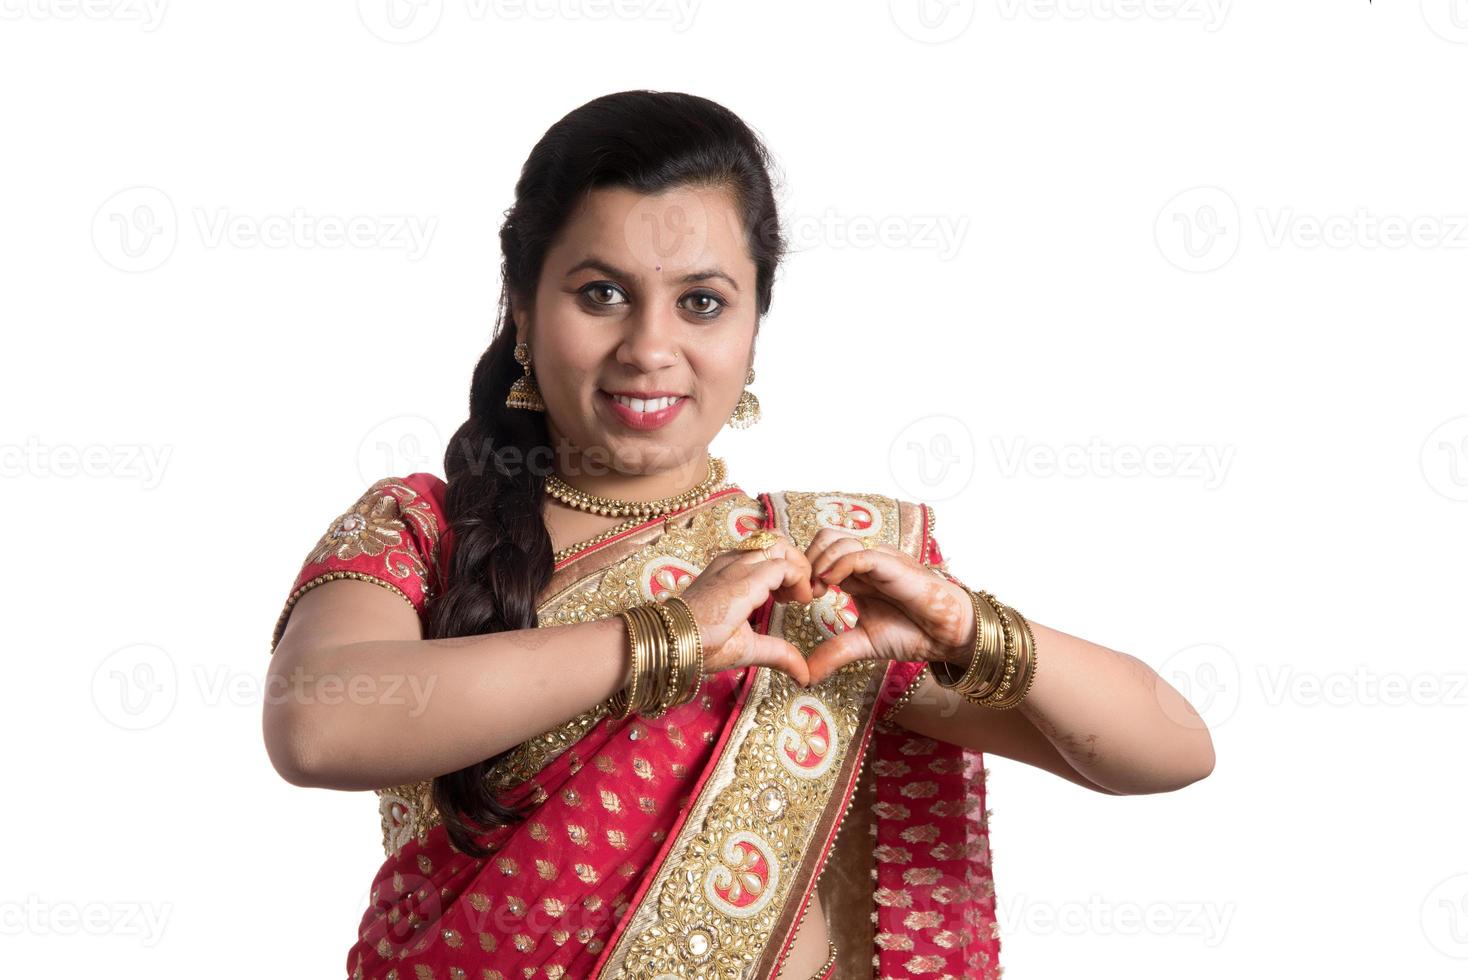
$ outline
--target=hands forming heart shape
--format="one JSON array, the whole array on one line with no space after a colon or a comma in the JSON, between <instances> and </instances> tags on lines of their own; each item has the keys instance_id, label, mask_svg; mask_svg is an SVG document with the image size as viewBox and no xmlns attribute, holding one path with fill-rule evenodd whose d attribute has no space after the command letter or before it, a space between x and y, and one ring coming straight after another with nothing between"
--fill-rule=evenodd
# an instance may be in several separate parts
<instances>
[{"instance_id":1,"label":"hands forming heart shape","mask_svg":"<svg viewBox=\"0 0 1468 980\"><path fill-rule=\"evenodd\" d=\"M866 660L967 662L974 640L973 608L965 591L900 549L882 544L866 545L861 537L833 528L822 528L803 552L787 537L771 532L765 548L726 551L714 557L683 593L703 631L706 672L756 665L778 667L804 685L818 683L846 664ZM817 644L807 656L784 638L755 633L748 619L770 598L776 602L813 603L812 613L835 635Z\"/></svg>"},{"instance_id":2,"label":"hands forming heart shape","mask_svg":"<svg viewBox=\"0 0 1468 980\"><path fill-rule=\"evenodd\" d=\"M806 551L815 603L839 604L839 616L826 620L837 634L813 647L806 660L814 684L846 664L862 660L939 661L966 663L973 645L974 617L971 603L963 589L940 576L902 550L882 543L866 547L858 537L829 528L821 528Z\"/></svg>"}]
</instances>

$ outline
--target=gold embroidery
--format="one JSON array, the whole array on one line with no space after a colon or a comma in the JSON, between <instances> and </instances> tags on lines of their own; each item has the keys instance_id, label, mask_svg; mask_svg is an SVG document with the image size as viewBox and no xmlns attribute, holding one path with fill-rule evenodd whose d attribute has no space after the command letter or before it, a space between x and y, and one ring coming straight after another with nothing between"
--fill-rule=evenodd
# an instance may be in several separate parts
<instances>
[{"instance_id":1,"label":"gold embroidery","mask_svg":"<svg viewBox=\"0 0 1468 980\"><path fill-rule=\"evenodd\" d=\"M796 874L802 855L824 844L812 838L836 790L836 779L854 737L861 731L885 663L852 663L811 689L801 689L785 674L762 667L729 736L728 748L691 807L690 814L608 961L606 975L619 978L648 976L742 978L771 941L771 933L786 903L795 900ZM878 495L789 493L771 495L796 546L805 548L821 526L837 527L896 545L898 538L898 500ZM830 634L830 627L816 619L818 604L776 603L769 628L806 653ZM706 935L711 945L702 962L692 964L681 950L680 937Z\"/></svg>"},{"instance_id":2,"label":"gold embroidery","mask_svg":"<svg viewBox=\"0 0 1468 980\"><path fill-rule=\"evenodd\" d=\"M372 484L347 511L335 518L303 562L303 567L332 558L350 560L361 555L382 556L389 573L400 579L415 579L426 601L433 595L428 567L437 565L442 530L428 500L401 479L389 476ZM394 592L413 604L402 588L378 576L354 571L334 571L313 578L295 590L287 600L272 632L271 651L275 650L294 604L310 589L331 580L349 578L373 582ZM408 525L410 521L430 547L425 560L413 546Z\"/></svg>"}]
</instances>

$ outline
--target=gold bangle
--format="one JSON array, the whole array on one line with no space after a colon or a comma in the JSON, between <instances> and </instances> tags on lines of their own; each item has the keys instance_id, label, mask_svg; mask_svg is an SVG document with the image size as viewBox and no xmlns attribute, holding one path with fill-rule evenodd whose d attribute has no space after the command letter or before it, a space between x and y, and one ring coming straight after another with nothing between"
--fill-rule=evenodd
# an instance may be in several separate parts
<instances>
[{"instance_id":1,"label":"gold bangle","mask_svg":"<svg viewBox=\"0 0 1468 980\"><path fill-rule=\"evenodd\" d=\"M964 587L965 592L973 607L975 634L974 643L967 662L958 676L954 677L955 665L947 661L932 663L931 669L935 679L943 686L960 693L970 691L974 688L976 674L985 655L985 625L980 615L979 601L971 591Z\"/></svg>"},{"instance_id":2,"label":"gold bangle","mask_svg":"<svg viewBox=\"0 0 1468 980\"><path fill-rule=\"evenodd\" d=\"M1010 696L996 700L990 707L1000 710L1012 709L1024 700L1028 693L1036 672L1037 662L1037 650L1032 630L1026 619L1016 609L1010 608L1009 611L1019 624L1018 632L1021 640L1023 662L1019 668L1019 678L1014 682L1013 692Z\"/></svg>"},{"instance_id":3,"label":"gold bangle","mask_svg":"<svg viewBox=\"0 0 1468 980\"><path fill-rule=\"evenodd\" d=\"M1002 700L1010 689L1017 671L1019 654L1016 633L1007 616L1008 608L989 593L981 590L978 595L991 605L1000 621L1004 645L1004 664L996 686L989 693L973 699L976 703L989 707Z\"/></svg>"},{"instance_id":4,"label":"gold bangle","mask_svg":"<svg viewBox=\"0 0 1468 980\"><path fill-rule=\"evenodd\" d=\"M974 647L967 662L955 677L956 666L945 661L929 664L935 679L941 684L971 701L988 695L993 691L1003 670L1004 663L1002 623L990 604L977 593L955 581L967 595L973 608L975 627Z\"/></svg>"},{"instance_id":5,"label":"gold bangle","mask_svg":"<svg viewBox=\"0 0 1468 980\"><path fill-rule=\"evenodd\" d=\"M660 705L667 689L669 663L672 646L664 620L655 607L658 603L650 603L632 607L629 612L642 620L643 631L647 638L647 648L646 669L641 687L642 695L633 710L647 718L655 718L661 715Z\"/></svg>"},{"instance_id":6,"label":"gold bangle","mask_svg":"<svg viewBox=\"0 0 1468 980\"><path fill-rule=\"evenodd\" d=\"M1008 691L1017 668L1018 649L1015 632L1006 614L1008 609L989 592L980 590L977 594L992 612L993 619L997 622L1002 644L1003 655L990 678L990 682L982 694L976 694L970 699L975 703L987 706Z\"/></svg>"},{"instance_id":7,"label":"gold bangle","mask_svg":"<svg viewBox=\"0 0 1468 980\"><path fill-rule=\"evenodd\" d=\"M682 665L677 687L670 693L670 706L677 706L695 699L702 687L704 672L704 648L701 629L690 607L680 595L673 595L663 604L680 634L679 651L682 655Z\"/></svg>"},{"instance_id":8,"label":"gold bangle","mask_svg":"<svg viewBox=\"0 0 1468 980\"><path fill-rule=\"evenodd\" d=\"M670 702L681 690L683 665L686 659L682 651L687 644L680 636L680 629L665 601L656 601L647 605L658 617L663 635L667 642L669 654L661 672L663 682L659 697L650 707L646 717L655 718L666 712L671 706Z\"/></svg>"},{"instance_id":9,"label":"gold bangle","mask_svg":"<svg viewBox=\"0 0 1468 980\"><path fill-rule=\"evenodd\" d=\"M625 625L629 643L630 655L629 679L626 685L613 694L608 700L608 709L610 716L616 719L624 719L630 715L638 694L639 678L644 671L645 647L641 641L638 623L628 609L618 613Z\"/></svg>"}]
</instances>

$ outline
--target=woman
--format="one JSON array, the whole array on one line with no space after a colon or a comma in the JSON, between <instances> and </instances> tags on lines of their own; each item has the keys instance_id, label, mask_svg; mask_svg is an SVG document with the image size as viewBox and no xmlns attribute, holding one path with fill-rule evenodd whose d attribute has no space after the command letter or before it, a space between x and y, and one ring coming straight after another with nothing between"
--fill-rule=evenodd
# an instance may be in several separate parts
<instances>
[{"instance_id":1,"label":"woman","mask_svg":"<svg viewBox=\"0 0 1468 980\"><path fill-rule=\"evenodd\" d=\"M1036 623L949 573L928 506L872 493L745 490L706 449L719 428L759 418L752 392L754 341L783 248L764 147L738 118L716 103L683 94L633 91L597 98L558 121L530 152L501 232L503 289L498 332L473 373L469 415L445 455L446 482L424 472L379 480L330 526L301 569L273 633L272 681L292 693L266 706L265 739L274 765L293 784L379 792L386 855L345 967L350 977L998 977L998 944L985 815L983 752L1019 759L1105 794L1176 790L1212 771L1210 735L1185 700L1138 660Z\"/></svg>"}]
</instances>

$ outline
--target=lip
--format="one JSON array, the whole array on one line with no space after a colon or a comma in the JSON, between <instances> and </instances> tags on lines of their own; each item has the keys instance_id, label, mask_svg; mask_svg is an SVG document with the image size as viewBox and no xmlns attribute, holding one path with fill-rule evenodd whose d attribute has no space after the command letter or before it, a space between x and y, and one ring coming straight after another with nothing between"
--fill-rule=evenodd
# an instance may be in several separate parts
<instances>
[{"instance_id":1,"label":"lip","mask_svg":"<svg viewBox=\"0 0 1468 980\"><path fill-rule=\"evenodd\" d=\"M646 400L659 397L684 397L684 392L669 390L638 391L628 390L606 390L602 390L609 394L642 399Z\"/></svg>"},{"instance_id":2,"label":"lip","mask_svg":"<svg viewBox=\"0 0 1468 980\"><path fill-rule=\"evenodd\" d=\"M598 389L599 400L606 406L614 418L630 428L644 431L658 429L672 421L680 412L689 399L685 395L672 405L655 412L638 413L617 401L609 391ZM625 396L650 398L666 396L677 396L681 394L677 392L666 392L635 394L627 392L617 392Z\"/></svg>"}]
</instances>

